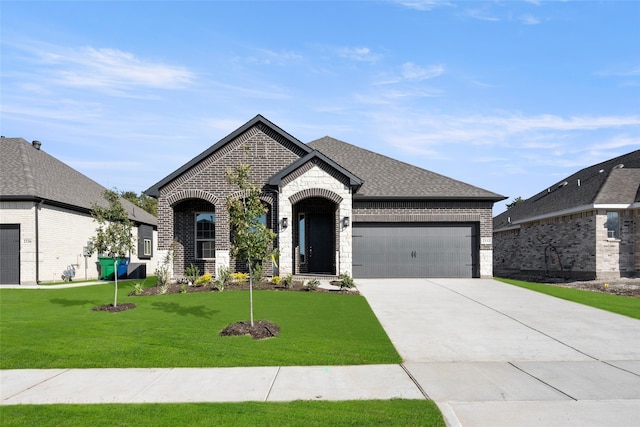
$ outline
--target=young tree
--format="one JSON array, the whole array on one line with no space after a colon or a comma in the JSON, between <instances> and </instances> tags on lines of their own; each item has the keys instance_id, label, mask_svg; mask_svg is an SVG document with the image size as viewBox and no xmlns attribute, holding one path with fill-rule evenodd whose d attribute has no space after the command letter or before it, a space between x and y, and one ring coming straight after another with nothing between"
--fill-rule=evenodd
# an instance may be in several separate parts
<instances>
[{"instance_id":1,"label":"young tree","mask_svg":"<svg viewBox=\"0 0 640 427\"><path fill-rule=\"evenodd\" d=\"M121 203L118 193L112 190L105 190L104 197L108 203L108 207L103 207L94 203L92 215L94 219L99 225L96 231L96 235L92 239L93 248L99 255L105 254L114 260L115 291L113 307L117 306L118 275L117 271L118 263L118 258L123 258L135 251L135 243L131 231L133 226L132 222L128 219L128 215Z\"/></svg>"},{"instance_id":2,"label":"young tree","mask_svg":"<svg viewBox=\"0 0 640 427\"><path fill-rule=\"evenodd\" d=\"M259 199L260 192L250 180L251 165L241 165L235 169L227 172L227 179L230 184L238 187L245 197L240 198L228 197L226 202L231 232L231 254L234 258L246 261L249 269L250 318L251 326L254 326L252 289L254 264L265 262L272 253L273 241L276 237L275 233L259 220L267 211Z\"/></svg>"}]
</instances>

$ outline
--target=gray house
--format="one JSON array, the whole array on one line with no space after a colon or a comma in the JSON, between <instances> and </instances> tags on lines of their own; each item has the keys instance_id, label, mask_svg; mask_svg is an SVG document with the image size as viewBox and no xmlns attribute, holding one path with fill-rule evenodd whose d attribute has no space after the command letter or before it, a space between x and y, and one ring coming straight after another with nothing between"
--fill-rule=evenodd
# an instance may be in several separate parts
<instances>
[{"instance_id":1,"label":"gray house","mask_svg":"<svg viewBox=\"0 0 640 427\"><path fill-rule=\"evenodd\" d=\"M215 274L220 266L236 266L230 258L230 237L225 202L228 197L242 197L226 181L225 173L243 163L252 165L252 178L262 190L261 198L268 211L264 220L277 234L276 246L280 255L278 265L265 268L267 274L321 275L334 276L345 272L357 278L374 277L488 277L492 275L492 207L502 196L334 139L326 137L304 144L260 115L254 118L148 189L145 194L158 198L159 253L174 248L174 276L180 277L191 263L199 266L200 270Z\"/></svg>"},{"instance_id":2,"label":"gray house","mask_svg":"<svg viewBox=\"0 0 640 427\"><path fill-rule=\"evenodd\" d=\"M534 196L516 205L494 218L494 274L498 276L546 276L567 277L586 280L598 278L606 279L637 275L640 270L640 149L632 152L583 169L543 190Z\"/></svg>"},{"instance_id":3,"label":"gray house","mask_svg":"<svg viewBox=\"0 0 640 427\"><path fill-rule=\"evenodd\" d=\"M95 203L106 207L107 203L103 196L104 187L42 150L39 141L28 142L21 138L9 138L1 137L0 145L0 284L33 284L43 282L59 281L63 272L72 266L76 271L76 279L98 278L97 255L85 256L84 250L90 238L94 236L97 225L90 214ZM141 275L146 271L153 272L156 267L154 254L157 242L157 221L155 217L122 198L121 202L135 225L134 235L138 240L137 252L131 255L130 274Z\"/></svg>"}]
</instances>

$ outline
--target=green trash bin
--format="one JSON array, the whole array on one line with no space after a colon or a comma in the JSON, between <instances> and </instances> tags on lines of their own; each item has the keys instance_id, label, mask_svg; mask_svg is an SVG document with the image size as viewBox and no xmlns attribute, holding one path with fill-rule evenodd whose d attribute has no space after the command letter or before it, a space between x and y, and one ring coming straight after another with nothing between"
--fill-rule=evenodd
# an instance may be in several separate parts
<instances>
[{"instance_id":1,"label":"green trash bin","mask_svg":"<svg viewBox=\"0 0 640 427\"><path fill-rule=\"evenodd\" d=\"M98 279L111 281L115 280L114 270L114 259L106 257L99 257L100 271L100 275ZM127 271L129 260L129 258L118 258L118 278L124 277L127 275Z\"/></svg>"}]
</instances>

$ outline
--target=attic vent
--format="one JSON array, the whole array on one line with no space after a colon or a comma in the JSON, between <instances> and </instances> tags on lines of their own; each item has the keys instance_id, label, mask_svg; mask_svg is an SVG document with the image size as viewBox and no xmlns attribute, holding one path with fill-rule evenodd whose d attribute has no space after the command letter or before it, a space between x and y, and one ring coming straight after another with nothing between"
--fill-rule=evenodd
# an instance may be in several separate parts
<instances>
[{"instance_id":1,"label":"attic vent","mask_svg":"<svg viewBox=\"0 0 640 427\"><path fill-rule=\"evenodd\" d=\"M558 188L561 188L569 184L568 183L567 181L564 182L558 185Z\"/></svg>"},{"instance_id":2,"label":"attic vent","mask_svg":"<svg viewBox=\"0 0 640 427\"><path fill-rule=\"evenodd\" d=\"M615 166L614 165L613 169L620 169L624 168L624 164L619 164Z\"/></svg>"},{"instance_id":3,"label":"attic vent","mask_svg":"<svg viewBox=\"0 0 640 427\"><path fill-rule=\"evenodd\" d=\"M601 169L597 172L599 173L603 173L604 171L604 169Z\"/></svg>"},{"instance_id":4,"label":"attic vent","mask_svg":"<svg viewBox=\"0 0 640 427\"><path fill-rule=\"evenodd\" d=\"M32 145L35 149L40 150L41 146L42 145L40 141L36 140L34 140L33 142L32 140Z\"/></svg>"},{"instance_id":5,"label":"attic vent","mask_svg":"<svg viewBox=\"0 0 640 427\"><path fill-rule=\"evenodd\" d=\"M579 187L581 185L581 181L579 178L577 181L577 186Z\"/></svg>"}]
</instances>

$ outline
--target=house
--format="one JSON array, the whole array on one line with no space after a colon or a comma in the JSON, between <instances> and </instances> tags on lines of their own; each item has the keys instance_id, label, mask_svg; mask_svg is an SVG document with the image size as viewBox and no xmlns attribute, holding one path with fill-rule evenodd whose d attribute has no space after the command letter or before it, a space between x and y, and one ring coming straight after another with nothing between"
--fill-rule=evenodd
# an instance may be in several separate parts
<instances>
[{"instance_id":1,"label":"house","mask_svg":"<svg viewBox=\"0 0 640 427\"><path fill-rule=\"evenodd\" d=\"M0 142L0 249L0 284L34 284L42 282L60 281L64 271L71 267L75 268L75 280L98 278L97 255L85 256L85 250L97 227L91 215L94 204L108 206L103 196L105 188L42 150L40 141L30 143L21 138L9 138L1 137ZM131 255L129 270L130 276L143 275L146 271L153 272L156 267L154 256L157 244L157 221L155 217L122 198L122 203L134 224L134 236L139 241L136 253Z\"/></svg>"},{"instance_id":2,"label":"house","mask_svg":"<svg viewBox=\"0 0 640 427\"><path fill-rule=\"evenodd\" d=\"M586 280L616 278L637 275L640 270L640 149L625 155L585 168L543 190L534 196L514 206L494 218L494 275L507 277L528 276L567 277Z\"/></svg>"},{"instance_id":3,"label":"house","mask_svg":"<svg viewBox=\"0 0 640 427\"><path fill-rule=\"evenodd\" d=\"M304 144L262 116L257 116L145 191L148 196L158 197L158 216L159 254L173 248L174 276L180 277L192 262L202 271L218 274L218 267L239 268L230 258L230 234L225 203L228 197L242 197L240 193L226 182L226 172L244 163L252 165L251 178L262 190L261 198L268 211L264 219L277 235L275 245L280 253L277 265L265 265L265 274L324 275L333 276L344 273L357 278L374 277L487 277L492 275L492 207L502 196L328 137Z\"/></svg>"}]
</instances>

